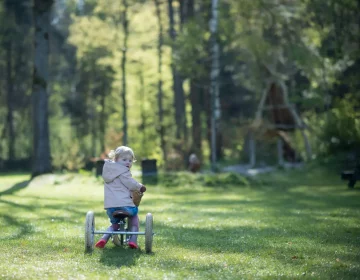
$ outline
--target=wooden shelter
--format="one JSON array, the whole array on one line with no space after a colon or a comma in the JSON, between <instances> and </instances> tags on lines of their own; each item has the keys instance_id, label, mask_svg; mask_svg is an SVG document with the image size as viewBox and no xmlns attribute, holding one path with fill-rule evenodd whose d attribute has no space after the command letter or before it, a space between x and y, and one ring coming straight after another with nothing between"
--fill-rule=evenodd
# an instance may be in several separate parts
<instances>
[{"instance_id":1,"label":"wooden shelter","mask_svg":"<svg viewBox=\"0 0 360 280\"><path fill-rule=\"evenodd\" d=\"M285 83L282 81L276 80L272 80L268 82L263 93L257 110L255 118L250 127L250 138L249 142L250 161L250 165L253 166L256 164L256 139L255 135L260 135L262 139L277 138L277 147L278 161L279 165L284 165L284 159L291 162L295 162L297 159L297 154L289 137L288 133L298 129L301 131L304 141L306 150L307 158L311 159L311 149L305 130L305 125L297 113L293 105L289 102L287 90Z\"/></svg>"}]
</instances>

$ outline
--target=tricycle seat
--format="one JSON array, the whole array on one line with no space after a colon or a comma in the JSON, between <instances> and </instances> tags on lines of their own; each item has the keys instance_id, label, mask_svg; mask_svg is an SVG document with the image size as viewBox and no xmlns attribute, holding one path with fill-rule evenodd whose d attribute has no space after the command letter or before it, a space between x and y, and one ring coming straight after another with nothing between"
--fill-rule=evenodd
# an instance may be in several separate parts
<instances>
[{"instance_id":1,"label":"tricycle seat","mask_svg":"<svg viewBox=\"0 0 360 280\"><path fill-rule=\"evenodd\" d=\"M126 211L120 210L118 210L116 211L112 214L114 218L124 219L131 216L130 213L129 213Z\"/></svg>"}]
</instances>

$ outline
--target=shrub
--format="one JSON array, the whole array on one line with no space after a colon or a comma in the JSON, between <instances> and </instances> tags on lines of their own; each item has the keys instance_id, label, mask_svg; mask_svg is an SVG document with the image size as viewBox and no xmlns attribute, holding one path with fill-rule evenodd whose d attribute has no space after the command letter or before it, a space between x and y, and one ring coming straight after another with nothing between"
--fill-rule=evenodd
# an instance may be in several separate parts
<instances>
[{"instance_id":1,"label":"shrub","mask_svg":"<svg viewBox=\"0 0 360 280\"><path fill-rule=\"evenodd\" d=\"M211 187L217 187L240 186L249 186L249 182L248 179L238 174L233 173L199 174L194 174L186 172L178 172L176 173L168 173L159 175L158 182L163 185L168 187L187 186L199 185Z\"/></svg>"},{"instance_id":2,"label":"shrub","mask_svg":"<svg viewBox=\"0 0 360 280\"><path fill-rule=\"evenodd\" d=\"M319 136L324 145L325 151L328 155L355 150L360 148L360 113L355 110L357 102L348 98L344 98L336 102L337 105L329 112Z\"/></svg>"}]
</instances>

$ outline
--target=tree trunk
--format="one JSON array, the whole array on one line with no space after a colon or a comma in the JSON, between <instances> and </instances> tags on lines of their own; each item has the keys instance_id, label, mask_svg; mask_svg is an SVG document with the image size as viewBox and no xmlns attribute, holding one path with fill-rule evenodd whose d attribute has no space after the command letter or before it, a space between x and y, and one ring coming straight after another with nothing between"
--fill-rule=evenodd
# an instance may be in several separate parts
<instances>
[{"instance_id":1,"label":"tree trunk","mask_svg":"<svg viewBox=\"0 0 360 280\"><path fill-rule=\"evenodd\" d=\"M194 4L195 0L186 0L185 3L184 7L186 16L186 20L188 19L192 19L194 16Z\"/></svg>"},{"instance_id":2,"label":"tree trunk","mask_svg":"<svg viewBox=\"0 0 360 280\"><path fill-rule=\"evenodd\" d=\"M97 133L97 127L96 123L97 123L96 119L95 104L95 94L93 94L94 101L93 102L91 109L92 110L91 115L91 148L90 146L91 152L91 157L96 157L97 155Z\"/></svg>"},{"instance_id":3,"label":"tree trunk","mask_svg":"<svg viewBox=\"0 0 360 280\"><path fill-rule=\"evenodd\" d=\"M33 107L33 130L34 134L33 143L33 157L32 176L34 177L41 174L52 172L50 149L48 119L48 100L47 85L49 77L48 78L49 52L49 39L50 13L53 2L53 0L35 0L33 9L34 25L34 41L35 47L33 81L32 99Z\"/></svg>"},{"instance_id":4,"label":"tree trunk","mask_svg":"<svg viewBox=\"0 0 360 280\"><path fill-rule=\"evenodd\" d=\"M91 117L90 115L91 143L90 149L91 153L90 156L92 157L96 157L97 155L97 116L96 112L97 102L97 87L96 82L94 82L98 80L98 76L96 70L96 64L94 60L92 64L92 69L94 69L90 72L92 73L90 81L94 81L93 82L93 84L90 88L90 94L89 98L90 102L90 110Z\"/></svg>"},{"instance_id":5,"label":"tree trunk","mask_svg":"<svg viewBox=\"0 0 360 280\"><path fill-rule=\"evenodd\" d=\"M201 110L202 108L201 103L202 89L196 84L200 84L200 81L196 80L189 76L190 84L190 92L189 94L191 106L192 126L191 130L192 132L192 142L191 149L192 153L195 153L202 161L202 137L201 114ZM181 27L194 17L194 0L186 0L184 1L180 0L180 17Z\"/></svg>"},{"instance_id":6,"label":"tree trunk","mask_svg":"<svg viewBox=\"0 0 360 280\"><path fill-rule=\"evenodd\" d=\"M192 19L194 16L194 0L179 0L180 10L180 17L181 27L189 20L187 19Z\"/></svg>"},{"instance_id":7,"label":"tree trunk","mask_svg":"<svg viewBox=\"0 0 360 280\"><path fill-rule=\"evenodd\" d=\"M158 104L159 126L160 142L163 153L163 159L166 164L167 159L167 155L165 137L165 132L163 120L163 114L164 116L163 107L163 102L162 81L162 56L163 34L163 28L161 20L161 14L159 2L158 0L154 0L156 8L156 13L158 20L159 30L158 51L158 75L159 79L158 84L158 91L157 100Z\"/></svg>"},{"instance_id":8,"label":"tree trunk","mask_svg":"<svg viewBox=\"0 0 360 280\"><path fill-rule=\"evenodd\" d=\"M14 151L15 143L14 123L13 116L14 106L13 99L14 87L12 71L12 42L11 38L7 39L9 40L6 45L6 57L7 89L7 107L8 111L7 116L7 121L8 143L8 159L12 160L15 156L15 149Z\"/></svg>"},{"instance_id":9,"label":"tree trunk","mask_svg":"<svg viewBox=\"0 0 360 280\"><path fill-rule=\"evenodd\" d=\"M126 63L127 45L129 32L128 27L128 21L127 17L128 5L127 0L123 0L123 5L122 22L124 34L124 39L123 43L122 56L121 66L122 72L122 97L123 119L123 145L127 146L128 140L128 133L127 112L126 91Z\"/></svg>"},{"instance_id":10,"label":"tree trunk","mask_svg":"<svg viewBox=\"0 0 360 280\"><path fill-rule=\"evenodd\" d=\"M196 86L196 82L192 79L190 82L190 100L192 108L191 112L192 118L192 134L193 138L192 145L192 153L195 153L201 160L202 158L202 138L201 115L201 105L200 107L201 101L201 90L200 88Z\"/></svg>"},{"instance_id":11,"label":"tree trunk","mask_svg":"<svg viewBox=\"0 0 360 280\"><path fill-rule=\"evenodd\" d=\"M219 140L218 134L219 128L219 122L221 110L220 109L219 86L219 72L220 68L219 57L219 46L217 36L218 38L218 0L212 0L211 11L210 27L211 37L211 57L212 61L210 77L211 87L210 86L211 104L211 165L214 172L216 169L217 157L218 149L217 140Z\"/></svg>"},{"instance_id":12,"label":"tree trunk","mask_svg":"<svg viewBox=\"0 0 360 280\"><path fill-rule=\"evenodd\" d=\"M186 123L185 100L185 96L183 88L183 80L176 68L174 63L174 59L172 59L171 66L173 80L174 102L175 111L176 129L176 139L180 139L183 140L181 144L182 147L185 147L187 143L187 130ZM171 39L172 49L172 57L176 56L175 42L176 36L174 15L173 4L173 0L168 0L169 22L169 35Z\"/></svg>"},{"instance_id":13,"label":"tree trunk","mask_svg":"<svg viewBox=\"0 0 360 280\"><path fill-rule=\"evenodd\" d=\"M100 127L100 134L101 132L100 139L100 143L101 153L105 152L105 144L106 126L106 111L105 109L106 101L107 87L104 83L101 89L101 102L100 100L101 106Z\"/></svg>"},{"instance_id":14,"label":"tree trunk","mask_svg":"<svg viewBox=\"0 0 360 280\"><path fill-rule=\"evenodd\" d=\"M183 0L179 0L179 13L180 25L180 29L182 32L182 28L185 22L186 12L185 6L186 4L186 0L185 1ZM169 19L170 17L170 12L169 14Z\"/></svg>"},{"instance_id":15,"label":"tree trunk","mask_svg":"<svg viewBox=\"0 0 360 280\"><path fill-rule=\"evenodd\" d=\"M142 139L143 155L144 153L147 157L149 152L147 148L148 147L147 142L148 141L147 137L147 129L146 131L147 125L146 121L145 106L145 90L144 73L142 68L141 67L138 73L140 89L139 87L139 89L140 97L139 95L140 107L140 120L141 118L140 130L142 137Z\"/></svg>"},{"instance_id":16,"label":"tree trunk","mask_svg":"<svg viewBox=\"0 0 360 280\"><path fill-rule=\"evenodd\" d=\"M255 136L253 131L250 131L249 134L249 163L251 167L254 167L256 164L256 141Z\"/></svg>"},{"instance_id":17,"label":"tree trunk","mask_svg":"<svg viewBox=\"0 0 360 280\"><path fill-rule=\"evenodd\" d=\"M357 3L358 13L360 13L360 0L357 0ZM358 36L358 49L360 49L360 36ZM360 28L360 17L358 17L358 28Z\"/></svg>"},{"instance_id":18,"label":"tree trunk","mask_svg":"<svg viewBox=\"0 0 360 280\"><path fill-rule=\"evenodd\" d=\"M212 116L211 99L210 92L208 87L207 87L202 90L202 99L203 101L202 108L205 114L206 132L206 139L209 145L210 151L210 156L209 160L211 163L212 157L211 149L212 129L211 122ZM208 79L205 79L200 82L200 84L208 84L210 83Z\"/></svg>"}]
</instances>

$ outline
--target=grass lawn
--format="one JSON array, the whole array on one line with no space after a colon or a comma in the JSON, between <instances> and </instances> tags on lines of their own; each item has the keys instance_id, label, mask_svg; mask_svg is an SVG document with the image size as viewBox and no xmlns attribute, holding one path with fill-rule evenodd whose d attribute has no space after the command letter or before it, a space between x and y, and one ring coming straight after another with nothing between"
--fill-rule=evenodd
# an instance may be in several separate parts
<instances>
[{"instance_id":1,"label":"grass lawn","mask_svg":"<svg viewBox=\"0 0 360 280\"><path fill-rule=\"evenodd\" d=\"M345 183L341 182L338 175L305 170L266 175L256 180L252 180L250 184L227 175L219 178L184 174L161 179L159 184L148 184L148 190L140 208L141 230L147 211L154 214L154 231L158 234L154 237L153 254L146 254L142 251L116 247L110 242L104 250L96 250L90 255L84 254L84 224L86 211L91 210L95 212L96 229L105 229L109 224L102 206L103 192L101 180L85 175L71 174L42 176L29 183L27 174L0 175L0 279L264 279L360 279L360 189L348 190ZM144 236L139 236L139 243L144 249Z\"/></svg>"}]
</instances>

